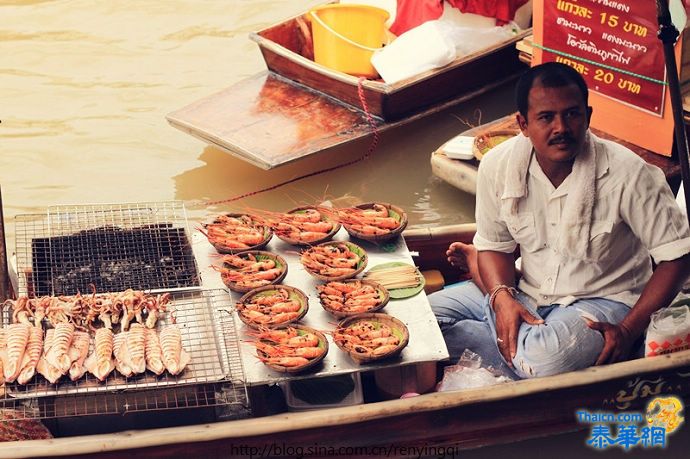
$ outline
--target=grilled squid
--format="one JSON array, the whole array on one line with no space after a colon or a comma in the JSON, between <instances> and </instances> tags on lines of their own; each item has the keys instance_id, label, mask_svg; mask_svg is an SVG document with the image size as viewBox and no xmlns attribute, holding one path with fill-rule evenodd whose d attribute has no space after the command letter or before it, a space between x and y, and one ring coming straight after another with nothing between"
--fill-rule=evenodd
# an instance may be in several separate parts
<instances>
[{"instance_id":1,"label":"grilled squid","mask_svg":"<svg viewBox=\"0 0 690 459\"><path fill-rule=\"evenodd\" d=\"M75 328L74 325L68 322L62 322L55 325L55 331L51 348L46 355L46 360L54 367L61 371L62 375L68 372L72 362L68 354L74 335Z\"/></svg>"},{"instance_id":2,"label":"grilled squid","mask_svg":"<svg viewBox=\"0 0 690 459\"><path fill-rule=\"evenodd\" d=\"M115 358L115 367L119 373L126 377L132 376L133 372L129 366L125 362L125 354L127 353L126 338L126 332L115 334L113 342L113 351Z\"/></svg>"},{"instance_id":3,"label":"grilled squid","mask_svg":"<svg viewBox=\"0 0 690 459\"><path fill-rule=\"evenodd\" d=\"M145 342L146 338L145 333L146 328L142 325L138 323L133 323L126 335L126 347L127 351L125 355L125 362L131 369L135 373L144 373L146 369L145 352Z\"/></svg>"},{"instance_id":4,"label":"grilled squid","mask_svg":"<svg viewBox=\"0 0 690 459\"><path fill-rule=\"evenodd\" d=\"M90 341L90 337L88 333L77 331L79 332L75 332L73 341L69 351L69 357L72 362L69 371L70 380L75 381L81 378L86 371L84 363L88 355Z\"/></svg>"},{"instance_id":5,"label":"grilled squid","mask_svg":"<svg viewBox=\"0 0 690 459\"><path fill-rule=\"evenodd\" d=\"M47 355L52 348L55 331L54 329L48 329L45 336L43 353L38 362L36 370L50 382L55 384L63 374L61 371L50 364L47 359Z\"/></svg>"},{"instance_id":6,"label":"grilled squid","mask_svg":"<svg viewBox=\"0 0 690 459\"><path fill-rule=\"evenodd\" d=\"M24 323L19 323L8 326L6 350L6 358L4 364L4 374L6 382L14 382L20 373L24 355L29 339L31 326Z\"/></svg>"},{"instance_id":7,"label":"grilled squid","mask_svg":"<svg viewBox=\"0 0 690 459\"><path fill-rule=\"evenodd\" d=\"M18 384L25 384L34 376L38 362L41 356L43 348L43 329L39 327L31 327L28 341L22 363L22 367L19 375L17 378Z\"/></svg>"},{"instance_id":8,"label":"grilled squid","mask_svg":"<svg viewBox=\"0 0 690 459\"><path fill-rule=\"evenodd\" d=\"M165 371L165 366L162 359L162 349L160 344L158 335L155 330L146 327L145 332L145 350L146 368L157 375L159 375Z\"/></svg>"},{"instance_id":9,"label":"grilled squid","mask_svg":"<svg viewBox=\"0 0 690 459\"><path fill-rule=\"evenodd\" d=\"M173 324L163 328L160 333L160 339L163 355L163 362L167 370L173 375L181 373L189 362L190 358L189 354L182 348L181 333L177 325Z\"/></svg>"},{"instance_id":10,"label":"grilled squid","mask_svg":"<svg viewBox=\"0 0 690 459\"><path fill-rule=\"evenodd\" d=\"M88 371L101 381L105 380L108 375L115 369L115 364L113 360L114 338L111 330L107 328L101 328L96 331L94 342L94 350L85 361L84 365Z\"/></svg>"}]
</instances>

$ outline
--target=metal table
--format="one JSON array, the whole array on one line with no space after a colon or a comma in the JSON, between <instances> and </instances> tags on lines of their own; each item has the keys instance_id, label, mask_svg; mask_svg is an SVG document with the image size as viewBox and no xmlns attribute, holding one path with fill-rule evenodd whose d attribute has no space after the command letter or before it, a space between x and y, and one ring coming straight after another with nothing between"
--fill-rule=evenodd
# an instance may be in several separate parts
<instances>
[{"instance_id":1,"label":"metal table","mask_svg":"<svg viewBox=\"0 0 690 459\"><path fill-rule=\"evenodd\" d=\"M246 382L248 386L270 384L291 380L338 375L447 359L449 355L443 338L425 293L422 291L415 296L404 299L391 299L386 307L380 312L389 314L402 321L409 328L409 343L398 358L363 364L358 364L336 346L328 334L329 350L327 355L318 367L299 374L287 374L274 371L256 359L254 346L247 342L241 342L239 347L244 367ZM299 261L299 248L288 244L275 236L264 250L282 255L288 263L288 274L282 283L302 290L309 298L309 311L300 323L322 331L332 331L338 321L321 307L316 286L323 282L307 273ZM201 272L203 288L226 288L217 272L210 267L218 253L198 231L193 237L193 248ZM364 241L351 240L366 250L369 258L367 269L384 262L399 261L414 264L403 237L382 247ZM245 332L252 331L237 318L236 323L240 340L251 339ZM342 228L333 239L340 241L349 240L349 234ZM235 303L243 294L228 291Z\"/></svg>"}]
</instances>

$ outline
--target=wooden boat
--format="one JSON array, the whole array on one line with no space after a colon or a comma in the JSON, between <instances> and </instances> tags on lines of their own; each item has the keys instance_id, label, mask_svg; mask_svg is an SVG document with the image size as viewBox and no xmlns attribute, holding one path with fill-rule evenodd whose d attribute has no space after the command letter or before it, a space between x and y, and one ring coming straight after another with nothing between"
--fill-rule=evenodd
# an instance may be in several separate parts
<instances>
[{"instance_id":1,"label":"wooden boat","mask_svg":"<svg viewBox=\"0 0 690 459\"><path fill-rule=\"evenodd\" d=\"M467 193L476 194L477 173L479 164L478 159L462 160L450 158L444 151L444 146L454 139L450 139L431 154L432 173L453 186ZM593 132L600 137L618 142L630 149L647 162L660 168L664 173L671 188L675 191L679 189L681 178L681 168L677 159L659 155L596 129L592 128ZM459 134L459 136L466 136L480 138L494 132L519 134L519 127L517 123L515 114L511 114L481 126L470 129ZM686 128L690 134L690 127L686 121Z\"/></svg>"},{"instance_id":2,"label":"wooden boat","mask_svg":"<svg viewBox=\"0 0 690 459\"><path fill-rule=\"evenodd\" d=\"M618 412L627 411L643 412L648 401L658 395L674 395L687 400L690 395L690 350L672 354L597 367L560 375L456 392L429 393L417 397L305 412L280 413L262 417L156 429L126 421L129 431L107 434L73 436L48 440L32 440L0 444L0 457L120 457L126 453L130 457L160 457L173 455L187 457L224 457L236 455L299 455L300 450L322 458L335 448L366 448L366 455L375 455L381 451L393 451L400 455L401 448L426 448L427 454L436 455L441 447L468 448L588 428L588 425L578 424L574 413L579 410ZM410 249L419 252L417 262L422 269L440 268L448 280L456 279L463 273L439 263L448 244L455 240L470 241L474 231L474 224L435 228L407 230L404 234ZM178 417L186 416L182 410Z\"/></svg>"},{"instance_id":3,"label":"wooden boat","mask_svg":"<svg viewBox=\"0 0 690 459\"><path fill-rule=\"evenodd\" d=\"M310 24L300 15L254 33L250 36L259 46L268 68L268 72L252 76L224 90L170 113L166 118L172 126L265 169L269 169L327 149L371 135L375 130L380 131L396 127L463 101L514 79L526 67L519 61L515 43L529 34L529 29L506 41L458 59L443 67L394 84L387 84L379 80L363 80L325 67L312 61ZM369 115L364 110L362 101L366 102Z\"/></svg>"}]
</instances>

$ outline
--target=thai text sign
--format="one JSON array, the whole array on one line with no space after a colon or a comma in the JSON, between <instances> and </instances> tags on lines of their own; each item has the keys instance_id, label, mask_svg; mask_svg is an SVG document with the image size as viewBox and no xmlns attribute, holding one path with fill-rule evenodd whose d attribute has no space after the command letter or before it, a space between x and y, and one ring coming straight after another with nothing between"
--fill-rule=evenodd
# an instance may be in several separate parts
<instances>
[{"instance_id":1,"label":"thai text sign","mask_svg":"<svg viewBox=\"0 0 690 459\"><path fill-rule=\"evenodd\" d=\"M665 70L663 50L656 33L658 28L656 6L654 1L625 0L621 1L599 0L558 0L544 2L543 62L556 61L571 65L582 74L591 90L629 105L660 115L663 111Z\"/></svg>"}]
</instances>

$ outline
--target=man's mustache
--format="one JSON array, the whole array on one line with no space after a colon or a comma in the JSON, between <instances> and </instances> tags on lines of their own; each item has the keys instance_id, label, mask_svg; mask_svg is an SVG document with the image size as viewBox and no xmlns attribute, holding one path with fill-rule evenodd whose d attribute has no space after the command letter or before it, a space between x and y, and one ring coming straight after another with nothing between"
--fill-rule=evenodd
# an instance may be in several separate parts
<instances>
[{"instance_id":1,"label":"man's mustache","mask_svg":"<svg viewBox=\"0 0 690 459\"><path fill-rule=\"evenodd\" d=\"M548 142L548 145L560 144L565 143L573 143L576 141L575 140L572 136L568 135L562 135L551 138Z\"/></svg>"}]
</instances>

